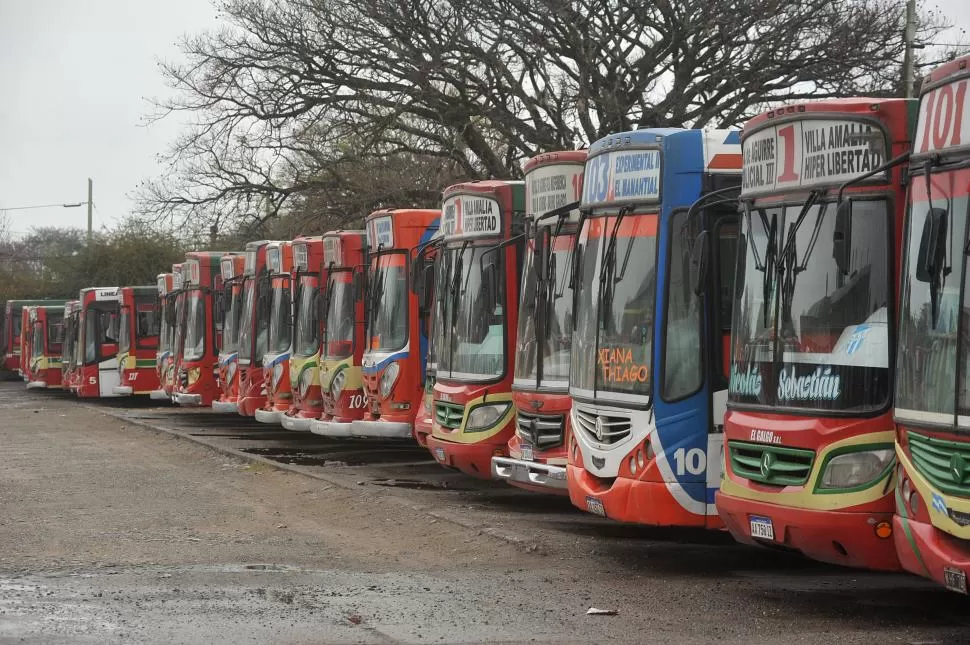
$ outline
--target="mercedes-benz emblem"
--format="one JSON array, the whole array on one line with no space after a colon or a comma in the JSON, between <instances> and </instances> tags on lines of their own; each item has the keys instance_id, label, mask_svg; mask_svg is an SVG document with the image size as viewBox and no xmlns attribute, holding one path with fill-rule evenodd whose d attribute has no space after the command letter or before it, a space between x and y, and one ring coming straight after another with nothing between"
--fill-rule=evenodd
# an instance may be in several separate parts
<instances>
[{"instance_id":1,"label":"mercedes-benz emblem","mask_svg":"<svg viewBox=\"0 0 970 645\"><path fill-rule=\"evenodd\" d=\"M604 418L601 416L597 416L596 419L594 429L595 427L595 434L597 441L602 442L604 438Z\"/></svg>"},{"instance_id":2,"label":"mercedes-benz emblem","mask_svg":"<svg viewBox=\"0 0 970 645\"><path fill-rule=\"evenodd\" d=\"M966 470L966 461L959 452L951 456L949 467L955 483L962 484Z\"/></svg>"},{"instance_id":3,"label":"mercedes-benz emblem","mask_svg":"<svg viewBox=\"0 0 970 645\"><path fill-rule=\"evenodd\" d=\"M760 474L766 479L770 477L772 473L772 469L775 459L774 453L766 452L763 455L760 466Z\"/></svg>"}]
</instances>

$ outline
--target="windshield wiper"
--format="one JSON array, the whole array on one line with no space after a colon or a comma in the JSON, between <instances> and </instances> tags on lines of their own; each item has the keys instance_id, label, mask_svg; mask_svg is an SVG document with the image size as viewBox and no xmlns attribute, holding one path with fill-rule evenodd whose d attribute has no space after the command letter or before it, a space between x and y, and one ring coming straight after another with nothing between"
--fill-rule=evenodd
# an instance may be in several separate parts
<instances>
[{"instance_id":1,"label":"windshield wiper","mask_svg":"<svg viewBox=\"0 0 970 645\"><path fill-rule=\"evenodd\" d=\"M614 260L616 241L620 225L625 216L634 210L636 204L631 204L621 208L618 212L607 241L607 246L603 258L599 280L598 308L601 315L605 316L604 309L612 304L613 290L616 283L622 275L617 278ZM628 259L630 248L629 246L626 254ZM604 316L603 320L604 325L606 320Z\"/></svg>"},{"instance_id":2,"label":"windshield wiper","mask_svg":"<svg viewBox=\"0 0 970 645\"><path fill-rule=\"evenodd\" d=\"M808 213L818 200L823 191L820 189L814 189L810 193L803 205L795 221L789 230L784 247L776 262L776 268L781 269L781 264L794 249L796 236ZM819 220L824 212L819 214ZM814 237L818 237L816 232ZM818 220L815 225L818 226Z\"/></svg>"}]
</instances>

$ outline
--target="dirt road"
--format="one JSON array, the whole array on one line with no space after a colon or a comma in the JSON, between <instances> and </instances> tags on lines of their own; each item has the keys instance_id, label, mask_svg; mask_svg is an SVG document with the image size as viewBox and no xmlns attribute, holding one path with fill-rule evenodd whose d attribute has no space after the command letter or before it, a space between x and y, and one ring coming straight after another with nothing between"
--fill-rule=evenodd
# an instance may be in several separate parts
<instances>
[{"instance_id":1,"label":"dirt road","mask_svg":"<svg viewBox=\"0 0 970 645\"><path fill-rule=\"evenodd\" d=\"M484 642L777 643L960 643L967 632L967 599L907 576L848 571L814 564L789 555L739 547L722 535L649 530L590 521L561 503L514 496L497 484L405 489L329 482L248 462L116 417L119 408L92 409L60 394L24 392L22 383L1 383L0 392L0 643L467 643ZM356 465L349 476L364 482L387 479L380 466ZM590 606L619 610L618 617L590 617L585 613ZM153 424L179 411L157 410Z\"/></svg>"}]
</instances>

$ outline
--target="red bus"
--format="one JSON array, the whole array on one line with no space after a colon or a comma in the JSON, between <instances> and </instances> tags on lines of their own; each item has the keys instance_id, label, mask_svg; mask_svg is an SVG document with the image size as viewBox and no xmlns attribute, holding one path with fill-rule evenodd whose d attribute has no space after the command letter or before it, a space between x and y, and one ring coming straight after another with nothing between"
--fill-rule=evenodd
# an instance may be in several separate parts
<instances>
[{"instance_id":1,"label":"red bus","mask_svg":"<svg viewBox=\"0 0 970 645\"><path fill-rule=\"evenodd\" d=\"M415 415L422 406L428 345L430 311L422 305L418 283L432 275L433 265L428 264L426 270L414 275L409 270L409 260L412 249L421 249L432 242L440 221L440 210L378 210L366 218L368 257L366 347L361 360L365 397L363 418L352 423L351 432L355 437L410 438L414 436Z\"/></svg>"},{"instance_id":2,"label":"red bus","mask_svg":"<svg viewBox=\"0 0 970 645\"><path fill-rule=\"evenodd\" d=\"M157 286L129 286L121 288L118 359L120 384L113 389L118 396L146 395L158 388L158 376L156 366L156 355L159 348L159 339L161 327L161 316Z\"/></svg>"},{"instance_id":3,"label":"red bus","mask_svg":"<svg viewBox=\"0 0 970 645\"><path fill-rule=\"evenodd\" d=\"M170 371L174 363L172 354L175 332L175 317L174 313L176 298L175 286L176 282L176 276L181 270L181 264L176 264L171 273L165 273L157 275L157 289L160 307L160 323L159 346L156 352L156 372L158 383L157 389L151 390L150 395L151 400L171 400L170 388L166 391L165 384L172 381Z\"/></svg>"},{"instance_id":4,"label":"red bus","mask_svg":"<svg viewBox=\"0 0 970 645\"><path fill-rule=\"evenodd\" d=\"M21 330L23 321L22 314L22 307L32 305L63 305L65 301L41 300L11 300L6 302L2 322L0 326L0 357L3 361L0 365L0 371L5 371L11 373L16 373L20 370Z\"/></svg>"},{"instance_id":5,"label":"red bus","mask_svg":"<svg viewBox=\"0 0 970 645\"><path fill-rule=\"evenodd\" d=\"M579 209L567 210L570 205L577 207L581 196L586 150L541 154L524 165L527 215L529 230L520 294L513 399L516 412L516 431L507 444L509 456L492 457L492 477L521 488L567 496L567 453L565 442L571 399L568 393L571 342L572 290L569 286L570 263L579 219Z\"/></svg>"},{"instance_id":6,"label":"red bus","mask_svg":"<svg viewBox=\"0 0 970 645\"><path fill-rule=\"evenodd\" d=\"M65 324L64 339L62 350L61 375L61 385L62 389L75 392L77 384L79 357L79 342L80 328L79 324L80 306L80 300L69 300L65 303L64 312L64 320Z\"/></svg>"},{"instance_id":7,"label":"red bus","mask_svg":"<svg viewBox=\"0 0 970 645\"><path fill-rule=\"evenodd\" d=\"M194 251L186 253L182 268L182 292L179 296L183 302L181 349L176 358L175 381L173 389L173 400L181 406L196 407L201 406L208 407L218 395L217 371L218 349L221 343L222 320L215 305L215 294L221 290L221 272L220 263L224 252L202 251Z\"/></svg>"},{"instance_id":8,"label":"red bus","mask_svg":"<svg viewBox=\"0 0 970 645\"><path fill-rule=\"evenodd\" d=\"M219 308L224 321L221 344L219 349L218 366L219 398L213 401L211 406L215 411L237 413L238 389L237 357L239 326L242 309L242 294L245 260L245 253L230 252L223 255L220 261L222 280L222 288L218 296Z\"/></svg>"},{"instance_id":9,"label":"red bus","mask_svg":"<svg viewBox=\"0 0 970 645\"><path fill-rule=\"evenodd\" d=\"M507 445L515 427L511 388L515 366L515 346L525 213L524 182L482 181L454 185L444 190L441 225L443 265L438 275L436 294L440 315L435 322L435 348L437 361L433 398L434 421L428 447L439 463L479 478L491 478L491 457L507 455Z\"/></svg>"},{"instance_id":10,"label":"red bus","mask_svg":"<svg viewBox=\"0 0 970 645\"><path fill-rule=\"evenodd\" d=\"M24 309L29 311L29 322L30 343L28 348L29 359L26 363L27 373L27 388L62 389L62 352L64 344L64 306L32 306Z\"/></svg>"},{"instance_id":11,"label":"red bus","mask_svg":"<svg viewBox=\"0 0 970 645\"><path fill-rule=\"evenodd\" d=\"M310 422L323 414L323 402L319 379L320 341L323 329L320 303L325 295L326 272L323 267L323 236L299 237L293 241L294 291L294 305L295 319L293 335L293 347L289 362L289 376L292 401L285 414L280 415L280 423L286 429L296 431L308 431Z\"/></svg>"},{"instance_id":12,"label":"red bus","mask_svg":"<svg viewBox=\"0 0 970 645\"><path fill-rule=\"evenodd\" d=\"M715 504L731 535L745 543L794 549L814 559L850 566L891 570L900 567L891 536L894 453L891 384L895 315L905 197L902 167L877 170L886 160L910 150L915 100L855 98L821 101L778 108L751 120L743 131L742 233L739 241L730 376L724 429L725 469ZM837 207L845 182L856 182L846 192L848 210Z\"/></svg>"},{"instance_id":13,"label":"red bus","mask_svg":"<svg viewBox=\"0 0 970 645\"><path fill-rule=\"evenodd\" d=\"M288 410L292 401L289 375L289 361L292 348L293 316L293 266L292 241L271 242L267 247L266 254L270 283L268 341L262 359L264 386L266 393L265 403L255 411L255 419L262 423L279 424L280 416Z\"/></svg>"},{"instance_id":14,"label":"red bus","mask_svg":"<svg viewBox=\"0 0 970 645\"><path fill-rule=\"evenodd\" d=\"M364 325L366 289L363 288L366 252L364 231L335 231L324 235L324 263L328 281L323 308L325 312L320 365L320 380L324 411L320 418L310 422L310 432L332 437L347 437L351 435L352 422L362 418L364 410L364 399L361 374L361 362L364 346Z\"/></svg>"},{"instance_id":15,"label":"red bus","mask_svg":"<svg viewBox=\"0 0 970 645\"><path fill-rule=\"evenodd\" d=\"M85 288L80 291L79 299L81 303L80 321L80 362L76 394L82 398L105 398L116 397L114 389L119 383L118 359L120 287L110 287L108 288Z\"/></svg>"},{"instance_id":16,"label":"red bus","mask_svg":"<svg viewBox=\"0 0 970 645\"><path fill-rule=\"evenodd\" d=\"M270 241L262 240L247 243L245 251L244 276L242 299L242 310L239 325L237 355L238 390L237 411L244 416L254 416L256 410L265 404L266 394L262 360L268 346L269 318L271 301L270 296L270 283L266 261L267 249Z\"/></svg>"},{"instance_id":17,"label":"red bus","mask_svg":"<svg viewBox=\"0 0 970 645\"><path fill-rule=\"evenodd\" d=\"M895 493L896 512L893 535L903 569L930 579L952 590L966 595L970 558L970 404L968 337L970 333L970 300L967 277L968 217L970 198L970 109L966 102L970 80L970 55L940 66L922 79L917 123L908 171L908 212L905 228L895 383L895 452L898 462Z\"/></svg>"}]
</instances>

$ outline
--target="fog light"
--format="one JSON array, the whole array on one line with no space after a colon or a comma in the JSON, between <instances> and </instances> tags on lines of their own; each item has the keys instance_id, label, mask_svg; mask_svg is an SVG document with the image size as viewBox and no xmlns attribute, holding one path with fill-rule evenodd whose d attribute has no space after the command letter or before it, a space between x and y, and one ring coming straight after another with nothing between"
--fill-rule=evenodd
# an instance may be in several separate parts
<instances>
[{"instance_id":1,"label":"fog light","mask_svg":"<svg viewBox=\"0 0 970 645\"><path fill-rule=\"evenodd\" d=\"M882 539L888 539L892 534L892 527L890 523L883 521L876 524L874 528L876 536Z\"/></svg>"},{"instance_id":2,"label":"fog light","mask_svg":"<svg viewBox=\"0 0 970 645\"><path fill-rule=\"evenodd\" d=\"M908 500L912 492L911 484L909 478L903 477L901 485L901 492L903 500Z\"/></svg>"},{"instance_id":3,"label":"fog light","mask_svg":"<svg viewBox=\"0 0 970 645\"><path fill-rule=\"evenodd\" d=\"M908 500L911 512L915 516L919 509L920 499L919 494L914 490Z\"/></svg>"}]
</instances>

